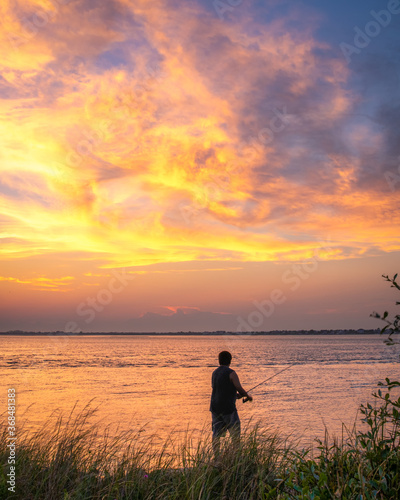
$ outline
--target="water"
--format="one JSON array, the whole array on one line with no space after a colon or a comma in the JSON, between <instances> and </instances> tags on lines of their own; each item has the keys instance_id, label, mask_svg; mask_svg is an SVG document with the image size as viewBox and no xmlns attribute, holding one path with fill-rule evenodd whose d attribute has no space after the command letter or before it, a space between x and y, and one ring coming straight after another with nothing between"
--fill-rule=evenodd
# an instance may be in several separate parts
<instances>
[{"instance_id":1,"label":"water","mask_svg":"<svg viewBox=\"0 0 400 500\"><path fill-rule=\"evenodd\" d=\"M229 350L233 353L232 368L236 370L244 388L248 389L292 363L293 367L255 390L253 403L236 403L243 424L259 422L278 430L285 435L296 435L304 445L312 443L315 437L323 437L326 425L331 435L341 436L343 424L352 428L360 402L373 401L371 394L377 387L377 382L387 377L398 379L400 374L399 346L385 346L380 335L344 336L164 336L160 337L144 336L37 337L0 337L1 352L0 363L1 388L0 403L5 410L7 388L15 387L17 395L17 418L33 428L40 427L56 408L67 414L77 402L79 409L93 399L103 426L111 425L113 429L141 431L143 436L156 434L162 442L171 432L182 433L189 429L198 434L203 429L209 432L211 419L209 409L211 374L217 363L218 351Z\"/></svg>"}]
</instances>

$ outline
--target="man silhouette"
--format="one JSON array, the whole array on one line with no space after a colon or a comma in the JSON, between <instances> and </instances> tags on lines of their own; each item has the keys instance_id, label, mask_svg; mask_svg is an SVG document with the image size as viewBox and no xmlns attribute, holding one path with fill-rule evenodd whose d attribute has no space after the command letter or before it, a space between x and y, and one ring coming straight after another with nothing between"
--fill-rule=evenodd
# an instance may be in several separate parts
<instances>
[{"instance_id":1,"label":"man silhouette","mask_svg":"<svg viewBox=\"0 0 400 500\"><path fill-rule=\"evenodd\" d=\"M224 435L229 430L232 440L237 447L239 445L240 435L240 421L236 407L236 399L243 397L247 398L252 402L252 397L244 390L235 371L229 367L233 356L227 351L223 351L219 353L219 362L220 366L212 373L212 391L210 407L212 414L212 443L215 457L219 454L220 444L220 437Z\"/></svg>"}]
</instances>

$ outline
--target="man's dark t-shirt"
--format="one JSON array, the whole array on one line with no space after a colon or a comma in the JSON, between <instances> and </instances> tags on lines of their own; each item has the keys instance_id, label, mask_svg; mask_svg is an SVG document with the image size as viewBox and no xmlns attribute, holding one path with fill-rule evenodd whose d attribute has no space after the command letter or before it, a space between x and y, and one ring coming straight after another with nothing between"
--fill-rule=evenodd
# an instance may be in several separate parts
<instances>
[{"instance_id":1,"label":"man's dark t-shirt","mask_svg":"<svg viewBox=\"0 0 400 500\"><path fill-rule=\"evenodd\" d=\"M210 411L217 414L227 415L233 413L236 409L236 398L237 390L229 377L233 370L227 366L221 365L212 373L212 393L211 398Z\"/></svg>"}]
</instances>

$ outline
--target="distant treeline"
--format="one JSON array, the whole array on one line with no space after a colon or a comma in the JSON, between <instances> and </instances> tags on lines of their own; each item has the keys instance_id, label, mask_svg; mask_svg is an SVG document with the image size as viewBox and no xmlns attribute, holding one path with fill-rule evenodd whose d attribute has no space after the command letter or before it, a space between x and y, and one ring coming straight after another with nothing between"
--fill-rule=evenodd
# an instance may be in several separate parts
<instances>
[{"instance_id":1,"label":"distant treeline","mask_svg":"<svg viewBox=\"0 0 400 500\"><path fill-rule=\"evenodd\" d=\"M352 335L379 334L381 329L372 329L368 330L360 329L356 330L350 329L348 330L277 330L271 331L237 332L222 331L202 332L141 332L89 332L69 333L60 331L52 332L30 332L18 330L4 332L0 332L0 335L21 336L38 336L42 335L51 336L106 336L168 336L222 336L226 335L245 336L287 335Z\"/></svg>"}]
</instances>

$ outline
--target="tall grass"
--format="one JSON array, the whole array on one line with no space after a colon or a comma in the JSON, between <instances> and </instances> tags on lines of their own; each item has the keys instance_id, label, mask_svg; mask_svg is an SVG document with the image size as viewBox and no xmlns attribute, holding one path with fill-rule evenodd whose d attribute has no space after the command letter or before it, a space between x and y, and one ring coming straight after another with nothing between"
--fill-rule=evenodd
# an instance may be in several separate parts
<instances>
[{"instance_id":1,"label":"tall grass","mask_svg":"<svg viewBox=\"0 0 400 500\"><path fill-rule=\"evenodd\" d=\"M3 465L0 481L0 499L13 498L26 500L107 499L162 499L263 498L279 484L288 464L288 447L277 435L261 432L255 427L244 432L238 449L233 450L228 441L223 443L217 465L213 455L210 439L198 440L188 431L181 441L169 437L161 447L157 438L143 438L139 432L123 432L114 437L107 429L100 434L98 425L92 422L96 409L88 406L80 411L75 410L65 418L61 415L56 420L52 419L38 431L19 431L16 453L16 495L8 491L7 479L8 465ZM0 438L0 464L6 464L9 452L6 446L7 431L5 427Z\"/></svg>"},{"instance_id":2,"label":"tall grass","mask_svg":"<svg viewBox=\"0 0 400 500\"><path fill-rule=\"evenodd\" d=\"M298 449L276 434L254 427L244 430L238 449L233 449L229 439L222 443L220 456L215 461L209 439L198 440L188 431L181 441L170 438L160 447L158 439L142 438L139 432L123 432L114 437L107 429L101 433L93 418L95 411L90 405L79 412L75 409L66 419L61 416L34 432L20 431L16 451L16 495L9 493L6 482L7 465L3 465L0 481L0 499L12 498L28 500L150 499L154 500L241 499L400 499L400 476L399 417L400 399L391 398L391 390L399 387L399 383L386 381L386 394L379 393L375 395L380 407L360 406L367 428L364 432L351 431L339 441L330 439L327 434L324 441L317 441L316 450ZM1 464L6 464L9 452L6 446L7 433L5 428L0 438L0 452Z\"/></svg>"}]
</instances>

